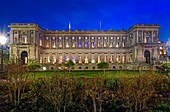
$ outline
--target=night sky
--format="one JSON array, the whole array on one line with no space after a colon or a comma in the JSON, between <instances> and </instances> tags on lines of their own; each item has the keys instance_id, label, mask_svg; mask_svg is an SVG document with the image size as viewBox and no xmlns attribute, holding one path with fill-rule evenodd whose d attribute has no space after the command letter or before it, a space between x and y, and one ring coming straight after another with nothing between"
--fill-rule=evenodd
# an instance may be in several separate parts
<instances>
[{"instance_id":1,"label":"night sky","mask_svg":"<svg viewBox=\"0 0 170 112\"><path fill-rule=\"evenodd\" d=\"M110 30L108 29L119 30L123 28L127 29L133 25L138 23L149 24L158 24L161 26L160 33L160 40L170 43L170 1L168 0L50 0L46 1L40 0L0 0L0 32L7 32L10 30L7 26L11 23L35 23L44 29L48 28L50 30L68 30L68 23L70 22L73 30L77 29L80 30L85 29L83 30L91 29L91 30L95 29L97 30L101 28L99 24L101 20L103 30Z\"/></svg>"}]
</instances>

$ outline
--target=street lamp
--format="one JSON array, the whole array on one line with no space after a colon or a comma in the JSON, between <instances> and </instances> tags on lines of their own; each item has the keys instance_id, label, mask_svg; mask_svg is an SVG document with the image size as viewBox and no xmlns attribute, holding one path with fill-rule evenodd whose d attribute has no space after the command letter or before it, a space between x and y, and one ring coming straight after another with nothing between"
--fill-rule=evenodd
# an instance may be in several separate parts
<instances>
[{"instance_id":1,"label":"street lamp","mask_svg":"<svg viewBox=\"0 0 170 112\"><path fill-rule=\"evenodd\" d=\"M1 35L0 34L0 39L1 51L1 72L3 72L3 57L4 59L3 52L3 45L5 44L7 40L5 36Z\"/></svg>"}]
</instances>

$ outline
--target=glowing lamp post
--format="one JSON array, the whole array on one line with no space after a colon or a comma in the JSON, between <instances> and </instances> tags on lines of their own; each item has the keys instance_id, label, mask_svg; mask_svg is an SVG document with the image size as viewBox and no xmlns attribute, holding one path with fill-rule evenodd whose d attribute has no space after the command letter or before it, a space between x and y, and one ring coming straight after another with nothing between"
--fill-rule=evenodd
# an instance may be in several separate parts
<instances>
[{"instance_id":1,"label":"glowing lamp post","mask_svg":"<svg viewBox=\"0 0 170 112\"><path fill-rule=\"evenodd\" d=\"M3 72L3 57L4 59L3 50L3 46L6 42L6 40L7 40L5 36L0 36L0 40L1 50L1 72Z\"/></svg>"}]
</instances>

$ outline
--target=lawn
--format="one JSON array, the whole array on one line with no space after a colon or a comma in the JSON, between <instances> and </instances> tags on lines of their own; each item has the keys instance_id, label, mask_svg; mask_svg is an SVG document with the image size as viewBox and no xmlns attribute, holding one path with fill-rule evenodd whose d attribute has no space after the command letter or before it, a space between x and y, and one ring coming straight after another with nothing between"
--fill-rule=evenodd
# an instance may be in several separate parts
<instances>
[{"instance_id":1,"label":"lawn","mask_svg":"<svg viewBox=\"0 0 170 112\"><path fill-rule=\"evenodd\" d=\"M73 71L69 73L68 72L60 71L42 71L38 72L35 72L35 76L36 78L41 77L50 77L54 75L62 75L72 77L79 78L83 77L88 78L92 78L97 77L113 79L118 78L134 78L139 77L139 71L106 71L106 73L107 74L103 75L103 71ZM142 74L153 74L153 73L153 71L142 71L141 75ZM33 72L29 72L29 76L33 78L34 77L34 73ZM154 74L158 74L156 73L154 73Z\"/></svg>"}]
</instances>

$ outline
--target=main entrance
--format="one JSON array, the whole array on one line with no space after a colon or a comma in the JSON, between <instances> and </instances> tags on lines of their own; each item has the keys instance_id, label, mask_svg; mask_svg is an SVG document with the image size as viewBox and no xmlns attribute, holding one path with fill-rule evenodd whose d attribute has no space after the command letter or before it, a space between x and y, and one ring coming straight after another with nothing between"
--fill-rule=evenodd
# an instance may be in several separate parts
<instances>
[{"instance_id":1,"label":"main entrance","mask_svg":"<svg viewBox=\"0 0 170 112\"><path fill-rule=\"evenodd\" d=\"M146 63L150 64L150 53L147 49L144 53L145 60L145 64Z\"/></svg>"},{"instance_id":2,"label":"main entrance","mask_svg":"<svg viewBox=\"0 0 170 112\"><path fill-rule=\"evenodd\" d=\"M28 55L27 51L23 51L21 54L21 60L22 62L20 63L24 64L28 63Z\"/></svg>"}]
</instances>

